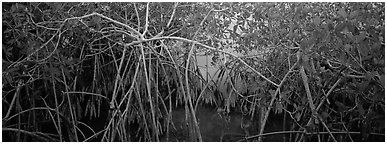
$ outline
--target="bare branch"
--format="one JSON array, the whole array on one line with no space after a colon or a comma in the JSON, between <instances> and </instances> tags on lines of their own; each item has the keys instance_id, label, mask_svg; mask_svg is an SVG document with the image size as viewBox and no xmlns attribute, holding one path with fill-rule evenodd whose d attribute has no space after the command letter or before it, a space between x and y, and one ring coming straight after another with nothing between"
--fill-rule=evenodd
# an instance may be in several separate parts
<instances>
[{"instance_id":1,"label":"bare branch","mask_svg":"<svg viewBox=\"0 0 387 144\"><path fill-rule=\"evenodd\" d=\"M178 2L176 2L172 13L170 18L168 22L166 27L169 27L174 17L176 11L177 5L178 7Z\"/></svg>"},{"instance_id":2,"label":"bare branch","mask_svg":"<svg viewBox=\"0 0 387 144\"><path fill-rule=\"evenodd\" d=\"M298 65L300 61L299 57L297 60L297 61L290 69L285 75L283 79L281 81L279 85L278 85L274 95L273 95L268 108L264 115L263 120L262 120L259 134L263 134L264 129L271 109L273 104L276 99L277 95L280 93L280 89L284 83L287 79L287 78L293 71ZM259 137L258 141L262 141L262 137Z\"/></svg>"},{"instance_id":3,"label":"bare branch","mask_svg":"<svg viewBox=\"0 0 387 144\"><path fill-rule=\"evenodd\" d=\"M140 20L139 15L136 4L134 2L133 4L135 9L137 20L137 27L138 25L137 31L140 31Z\"/></svg>"},{"instance_id":4,"label":"bare branch","mask_svg":"<svg viewBox=\"0 0 387 144\"><path fill-rule=\"evenodd\" d=\"M315 108L315 104L314 106L313 100L310 89L308 83L308 79L306 74L305 71L304 67L301 64L300 74L302 78L305 89L307 96L308 102L311 109L312 113L316 113Z\"/></svg>"},{"instance_id":5,"label":"bare branch","mask_svg":"<svg viewBox=\"0 0 387 144\"><path fill-rule=\"evenodd\" d=\"M129 46L137 44L144 42L152 41L154 40L167 39L171 39L183 41L190 43L194 43L208 49L216 51L230 55L230 56L235 58L258 75L270 83L277 87L280 85L278 84L277 84L269 79L259 72L249 65L243 60L241 58L230 52L225 51L221 50L218 49L204 44L196 41L180 37L156 37L154 38L149 39L145 39L142 41L134 41L131 43L123 45L125 46Z\"/></svg>"},{"instance_id":6,"label":"bare branch","mask_svg":"<svg viewBox=\"0 0 387 144\"><path fill-rule=\"evenodd\" d=\"M315 118L319 120L323 125L326 130L327 130L334 141L337 142L337 141L330 131L329 129L323 121L318 116L316 108L313 102L313 100L309 86L308 79L307 74L306 76L305 70L303 65L301 65L300 74L302 78L305 89L307 96L308 102L312 113L312 117L308 123L307 125L309 125L313 122L312 121L311 119ZM314 45L310 46L313 47L313 46Z\"/></svg>"},{"instance_id":7,"label":"bare branch","mask_svg":"<svg viewBox=\"0 0 387 144\"><path fill-rule=\"evenodd\" d=\"M147 3L146 14L146 19L145 17L146 22L144 28L145 26L145 28L141 36L141 39L144 39L145 35L148 30L149 22L149 2Z\"/></svg>"}]
</instances>

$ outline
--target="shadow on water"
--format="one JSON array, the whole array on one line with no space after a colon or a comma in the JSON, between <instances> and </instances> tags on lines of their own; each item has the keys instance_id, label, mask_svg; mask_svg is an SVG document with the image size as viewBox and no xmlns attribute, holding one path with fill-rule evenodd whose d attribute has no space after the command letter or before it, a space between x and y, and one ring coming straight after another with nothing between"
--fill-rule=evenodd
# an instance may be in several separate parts
<instances>
[{"instance_id":1,"label":"shadow on water","mask_svg":"<svg viewBox=\"0 0 387 144\"><path fill-rule=\"evenodd\" d=\"M200 107L197 111L196 116L198 120L199 125L202 138L203 142L229 142L241 140L248 136L257 135L259 130L258 117L255 117L251 120L249 116L245 116L240 113L236 112L231 112L227 115L223 115L219 113L216 109L209 107ZM189 132L187 124L185 118L185 110L182 108L173 111L173 123L170 133L169 141L189 141ZM269 122L266 128L270 131L281 131L282 125L282 120L278 119ZM283 135L276 135L274 136L264 137L263 141L283 141ZM166 141L166 137L162 140Z\"/></svg>"}]
</instances>

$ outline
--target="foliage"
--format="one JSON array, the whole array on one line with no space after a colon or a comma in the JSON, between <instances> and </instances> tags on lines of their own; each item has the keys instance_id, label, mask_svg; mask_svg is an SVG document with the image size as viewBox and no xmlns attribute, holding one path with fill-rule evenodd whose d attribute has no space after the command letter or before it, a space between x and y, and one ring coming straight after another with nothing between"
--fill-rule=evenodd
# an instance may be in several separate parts
<instances>
[{"instance_id":1,"label":"foliage","mask_svg":"<svg viewBox=\"0 0 387 144\"><path fill-rule=\"evenodd\" d=\"M188 130L188 141L202 141L201 134L195 112L200 105L212 105L221 113L239 112L249 116L260 115L260 132L244 139L250 141L261 141L263 135L276 135L264 131L271 112L291 119L284 130L287 141L368 141L384 137L384 74L385 20L384 3L121 3L3 3L3 65L2 69L3 115L3 135L16 135L6 141L158 141L169 138L172 130L172 111L184 107ZM212 66L219 68L213 80L204 77L196 61L196 57L200 52L212 57ZM100 121L104 124L92 125L89 121ZM238 57L235 52L243 54Z\"/></svg>"}]
</instances>

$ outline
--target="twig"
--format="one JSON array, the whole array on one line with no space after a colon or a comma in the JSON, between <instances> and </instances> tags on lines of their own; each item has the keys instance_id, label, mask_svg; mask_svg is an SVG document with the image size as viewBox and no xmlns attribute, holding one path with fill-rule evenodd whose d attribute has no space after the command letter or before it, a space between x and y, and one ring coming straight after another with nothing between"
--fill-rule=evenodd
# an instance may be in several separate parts
<instances>
[{"instance_id":1,"label":"twig","mask_svg":"<svg viewBox=\"0 0 387 144\"><path fill-rule=\"evenodd\" d=\"M190 43L194 43L198 45L202 46L205 48L216 51L223 53L224 53L233 57L240 61L242 63L257 74L264 79L275 86L278 87L279 85L275 83L253 68L249 65L243 60L241 58L230 52L225 51L212 47L196 41L180 37L154 37L156 38L146 39L145 39L141 41L133 41L133 42L128 44L124 44L124 46L129 46L137 44L144 42L152 41L154 40L167 39L171 39L184 41Z\"/></svg>"},{"instance_id":2,"label":"twig","mask_svg":"<svg viewBox=\"0 0 387 144\"><path fill-rule=\"evenodd\" d=\"M16 99L19 97L20 89L22 85L22 80L19 80L18 83L18 85L16 89L16 92L15 92L10 105L8 109L8 113L7 111L5 118L4 116L3 120L8 120L9 114L10 116L11 111L14 106Z\"/></svg>"},{"instance_id":3,"label":"twig","mask_svg":"<svg viewBox=\"0 0 387 144\"><path fill-rule=\"evenodd\" d=\"M73 131L74 129L73 134L74 132L73 136L74 136L76 141L79 141L77 133L77 129L76 128L77 126L76 121L77 123L77 118L76 118L72 107L73 107L71 103L71 100L69 94L66 94L66 95L68 102L69 109L71 118L72 119L71 121L73 125ZM66 81L66 76L65 76L63 68L61 68L62 75L65 87L65 89L66 93L69 89L69 88ZM60 139L62 139L62 135L60 135ZM61 128L60 124L59 127L60 128ZM60 130L60 134L62 133ZM59 115L58 118L59 120ZM70 139L72 139L71 137Z\"/></svg>"},{"instance_id":4,"label":"twig","mask_svg":"<svg viewBox=\"0 0 387 144\"><path fill-rule=\"evenodd\" d=\"M192 114L194 125L196 129L197 135L198 133L198 138L200 142L202 141L202 137L201 136L200 131L196 117L194 109L192 100L189 92L187 92L188 99L190 110ZM185 81L187 89L188 91L189 89L189 85L188 72L190 61L191 56L192 58L193 53L196 43L192 43L192 45L188 54L188 57L186 61L185 76ZM198 33L201 29L202 26L210 14L216 10L212 9L211 9L203 19L199 25L199 27L194 34L192 39L195 40L196 37Z\"/></svg>"},{"instance_id":5,"label":"twig","mask_svg":"<svg viewBox=\"0 0 387 144\"><path fill-rule=\"evenodd\" d=\"M151 92L150 77L148 77L149 73L151 73L149 68L147 71L145 56L144 47L141 43L140 45L141 55L142 61L143 59L142 65L143 63L143 68L146 82L148 98L151 110L152 117L152 121L153 127L151 128L154 128L154 132L156 135L156 141L159 141L157 126L156 122L155 113L155 107L153 105L153 101L152 99Z\"/></svg>"},{"instance_id":6,"label":"twig","mask_svg":"<svg viewBox=\"0 0 387 144\"><path fill-rule=\"evenodd\" d=\"M301 65L300 74L302 78L305 89L307 96L308 102L311 110L314 116L316 116L315 113L316 115L316 110L315 106L313 102L313 98L312 98L308 83L308 79L306 75L305 70L303 66L304 65Z\"/></svg>"},{"instance_id":7,"label":"twig","mask_svg":"<svg viewBox=\"0 0 387 144\"><path fill-rule=\"evenodd\" d=\"M240 61L242 63L257 74L264 79L275 86L278 87L279 85L275 83L256 70L249 65L243 60L241 58L230 52L225 51L212 47L196 41L180 37L159 37L155 38L149 39L144 39L144 40L140 42L141 41L135 41L131 43L124 45L131 45L138 44L138 43L150 41L162 39L171 39L184 41L190 43L194 43L198 45L203 46L205 48L216 51L223 53L224 53L233 57Z\"/></svg>"},{"instance_id":8,"label":"twig","mask_svg":"<svg viewBox=\"0 0 387 144\"><path fill-rule=\"evenodd\" d=\"M239 142L240 142L251 139L258 137L271 135L284 134L294 133L298 133L309 134L304 131L279 131L277 132L272 132L256 135L247 137L238 141ZM361 132L350 132L344 131L340 131L338 132L330 132L330 134L331 133L334 134L361 134ZM386 136L384 135L386 134L374 133L370 133L370 135ZM329 133L329 132L324 132L319 132L319 134L329 134Z\"/></svg>"},{"instance_id":9,"label":"twig","mask_svg":"<svg viewBox=\"0 0 387 144\"><path fill-rule=\"evenodd\" d=\"M170 25L174 17L176 11L177 5L178 7L178 2L176 2L172 13L170 18L168 22L166 27L168 28Z\"/></svg>"},{"instance_id":10,"label":"twig","mask_svg":"<svg viewBox=\"0 0 387 144\"><path fill-rule=\"evenodd\" d=\"M325 99L326 101L328 97L338 85L341 81L342 80L341 76L336 82L330 89L326 95L325 93L325 96L318 106L317 105L316 111L318 111L321 107L325 101ZM311 119L310 120L311 122Z\"/></svg>"},{"instance_id":11,"label":"twig","mask_svg":"<svg viewBox=\"0 0 387 144\"><path fill-rule=\"evenodd\" d=\"M360 63L359 60L356 59L348 50L344 48L344 50L356 63L361 69L367 73L368 71L361 65L361 61Z\"/></svg>"},{"instance_id":12,"label":"twig","mask_svg":"<svg viewBox=\"0 0 387 144\"><path fill-rule=\"evenodd\" d=\"M278 86L276 90L274 95L273 95L268 108L264 115L263 120L261 123L261 127L259 133L260 134L262 134L264 130L269 114L273 104L274 104L275 99L276 101L276 96L279 94L280 90L280 89L284 83L287 79L287 78L293 71L298 65L300 61L300 60L299 58L295 64L294 62L294 64L290 69L285 75L281 81L281 82ZM260 136L258 141L262 141L262 136L261 138Z\"/></svg>"},{"instance_id":13,"label":"twig","mask_svg":"<svg viewBox=\"0 0 387 144\"><path fill-rule=\"evenodd\" d=\"M140 31L140 20L138 10L136 4L137 3L133 3L133 5L135 9L137 20L137 31Z\"/></svg>"},{"instance_id":14,"label":"twig","mask_svg":"<svg viewBox=\"0 0 387 144\"><path fill-rule=\"evenodd\" d=\"M115 109L116 107L116 99L118 91L118 86L119 88L118 83L120 79L122 79L120 75L121 70L125 56L126 52L127 49L125 47L122 53L121 61L119 66L118 69L114 85L114 87L111 101L110 102L110 107L111 109Z\"/></svg>"},{"instance_id":15,"label":"twig","mask_svg":"<svg viewBox=\"0 0 387 144\"><path fill-rule=\"evenodd\" d=\"M188 94L188 99L191 113L192 113L194 125L196 129L196 133L197 131L199 141L201 142L202 140L199 127L198 128L198 123L196 118L194 109L192 103L191 97L189 91ZM192 45L188 54L188 57L186 61L185 78L185 79L187 90L189 89L188 68L189 70L190 58L192 57L195 46L196 43L192 43ZM199 27L194 34L192 39L195 40L196 37L198 33L201 29L201 27L204 23L208 16L212 13L213 9L211 9L203 19L199 25Z\"/></svg>"},{"instance_id":16,"label":"twig","mask_svg":"<svg viewBox=\"0 0 387 144\"><path fill-rule=\"evenodd\" d=\"M56 51L59 45L59 44L61 37L62 33L63 33L66 31L60 32L60 30L58 31L59 35L58 36L58 40L54 49L47 57L40 60L37 60L38 63L45 61L51 57Z\"/></svg>"},{"instance_id":17,"label":"twig","mask_svg":"<svg viewBox=\"0 0 387 144\"><path fill-rule=\"evenodd\" d=\"M55 109L48 107L33 107L35 108L31 108L18 112L18 113L13 115L6 119L13 119L15 117L24 113L36 110L43 110L54 111L55 113ZM63 115L61 114L60 114L61 116Z\"/></svg>"},{"instance_id":18,"label":"twig","mask_svg":"<svg viewBox=\"0 0 387 144\"><path fill-rule=\"evenodd\" d=\"M102 18L106 19L109 21L122 26L128 29L129 29L130 32L136 34L134 35L129 35L132 37L140 36L140 40L139 38L140 42L143 38L139 32L131 27L127 25L116 20L110 18L101 14L95 12L90 14L78 17L73 17L65 19L61 25L58 29L56 33L44 44L39 48L27 56L27 57L20 61L13 64L8 67L9 68L12 66L16 66L22 62L26 60L34 54L39 51L50 42L52 41L54 37L58 34L60 35L61 33L61 31L60 31L68 21L73 20L78 20L86 18L93 16L98 16ZM43 61L50 57L49 55L47 58L38 61ZM59 35L58 41L60 40L60 36ZM54 52L56 49L53 51ZM56 46L55 48L57 48ZM52 55L51 53L50 55Z\"/></svg>"},{"instance_id":19,"label":"twig","mask_svg":"<svg viewBox=\"0 0 387 144\"><path fill-rule=\"evenodd\" d=\"M306 76L305 70L303 65L301 63L300 68L300 74L302 78L305 89L307 96L308 102L312 113L312 117L316 118L321 121L323 125L327 130L334 141L337 142L337 141L330 131L328 127L326 126L325 121L324 123L320 117L318 117L318 116L315 105L314 105L312 96L309 88L307 74ZM302 61L304 62L308 62L307 61L303 59ZM310 120L307 125L311 124L309 122L313 122L311 121ZM310 46L312 47L315 45ZM301 52L298 53L301 54ZM301 57L300 55L299 57Z\"/></svg>"},{"instance_id":20,"label":"twig","mask_svg":"<svg viewBox=\"0 0 387 144\"><path fill-rule=\"evenodd\" d=\"M149 2L147 3L146 12L146 16L145 20L146 22L144 28L145 26L145 28L141 36L141 39L144 39L145 35L148 30L149 22Z\"/></svg>"},{"instance_id":21,"label":"twig","mask_svg":"<svg viewBox=\"0 0 387 144\"><path fill-rule=\"evenodd\" d=\"M59 136L61 142L62 140L62 131L61 120L59 116L60 112L59 113L58 97L56 93L56 86L53 73L50 73L51 75L52 86L54 95L55 107L56 105L55 109L57 118L57 123L58 129L57 129ZM71 107L73 106L69 105L70 106L71 114L72 112ZM53 68L52 64L50 64L50 67ZM56 50L52 51L55 52L55 51ZM70 99L67 100L70 101ZM53 120L54 122L54 119Z\"/></svg>"},{"instance_id":22,"label":"twig","mask_svg":"<svg viewBox=\"0 0 387 144\"><path fill-rule=\"evenodd\" d=\"M24 133L24 134L32 136L47 142L58 141L58 140L47 135L49 134L45 133L37 132L32 132L21 129L9 128L2 128L3 133L4 132L6 131L19 132ZM42 136L46 136L48 138L46 138Z\"/></svg>"}]
</instances>

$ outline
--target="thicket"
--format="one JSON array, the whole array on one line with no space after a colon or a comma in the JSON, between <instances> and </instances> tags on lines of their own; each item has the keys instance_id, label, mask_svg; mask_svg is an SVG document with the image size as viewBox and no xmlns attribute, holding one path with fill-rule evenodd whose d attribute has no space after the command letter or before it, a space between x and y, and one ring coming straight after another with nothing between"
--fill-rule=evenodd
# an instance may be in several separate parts
<instances>
[{"instance_id":1,"label":"thicket","mask_svg":"<svg viewBox=\"0 0 387 144\"><path fill-rule=\"evenodd\" d=\"M186 109L190 141L201 141L201 135L194 111L202 104L214 105L220 112L240 111L251 115L261 115L259 134L242 139L248 141L257 141L261 140L270 113L287 115L290 122L289 130L281 132L289 134L288 141L384 141L385 105L384 83L385 19L385 3L49 3L28 2L24 3L2 3L2 127L3 141L87 141L91 140L106 141L159 141L163 137L169 137L172 110L177 105ZM216 78L209 78L207 74L201 73L195 58L199 52L204 53L211 57L211 66L219 68ZM83 120L107 116L98 130ZM225 50L230 48L244 55L239 56Z\"/></svg>"}]
</instances>

